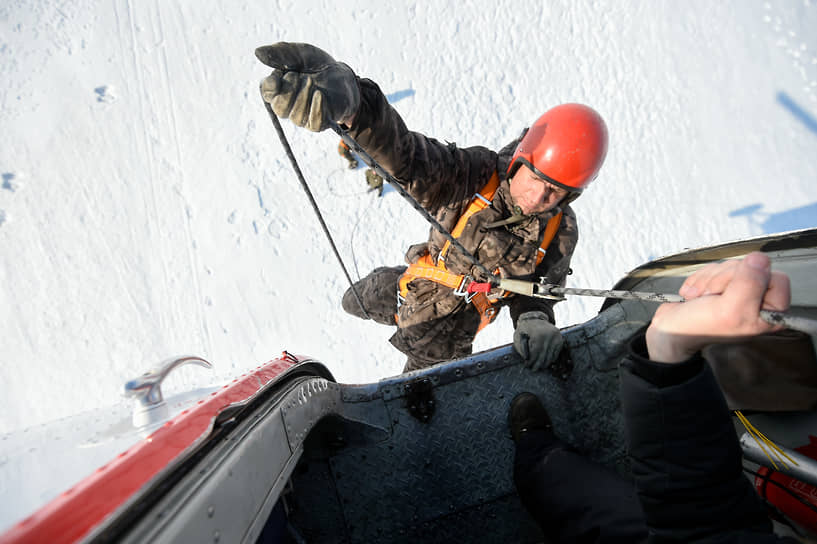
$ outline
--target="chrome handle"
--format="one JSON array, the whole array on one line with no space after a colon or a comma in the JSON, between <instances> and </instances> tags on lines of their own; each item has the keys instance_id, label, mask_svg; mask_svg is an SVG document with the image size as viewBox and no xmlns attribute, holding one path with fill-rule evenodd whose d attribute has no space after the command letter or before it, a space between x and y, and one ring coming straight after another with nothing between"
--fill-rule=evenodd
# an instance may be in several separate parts
<instances>
[{"instance_id":1,"label":"chrome handle","mask_svg":"<svg viewBox=\"0 0 817 544\"><path fill-rule=\"evenodd\" d=\"M171 371L185 364L195 364L210 369L213 365L201 357L194 356L183 356L166 360L156 368L147 372L141 376L125 383L125 395L135 400L133 419L134 425L141 427L148 424L153 423L164 415L164 411L154 412L158 408L165 405L161 389L161 383Z\"/></svg>"}]
</instances>

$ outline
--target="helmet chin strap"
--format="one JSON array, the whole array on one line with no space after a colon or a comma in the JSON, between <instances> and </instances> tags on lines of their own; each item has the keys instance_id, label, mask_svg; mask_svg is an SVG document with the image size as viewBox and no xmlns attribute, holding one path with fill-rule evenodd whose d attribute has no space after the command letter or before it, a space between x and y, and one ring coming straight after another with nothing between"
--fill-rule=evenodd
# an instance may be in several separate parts
<instances>
[{"instance_id":1,"label":"helmet chin strap","mask_svg":"<svg viewBox=\"0 0 817 544\"><path fill-rule=\"evenodd\" d=\"M532 216L527 214L523 213L521 208L517 205L514 205L512 215L505 219L490 223L486 224L484 228L489 229L498 228L496 227L512 225L526 220L530 220Z\"/></svg>"},{"instance_id":2,"label":"helmet chin strap","mask_svg":"<svg viewBox=\"0 0 817 544\"><path fill-rule=\"evenodd\" d=\"M483 228L491 229L503 226L508 227L526 221L532 220L537 214L524 214L522 210L518 205L514 205L511 217L501 220L486 224ZM563 207L567 205L570 195L569 195L548 211L554 213L554 215L562 211Z\"/></svg>"}]
</instances>

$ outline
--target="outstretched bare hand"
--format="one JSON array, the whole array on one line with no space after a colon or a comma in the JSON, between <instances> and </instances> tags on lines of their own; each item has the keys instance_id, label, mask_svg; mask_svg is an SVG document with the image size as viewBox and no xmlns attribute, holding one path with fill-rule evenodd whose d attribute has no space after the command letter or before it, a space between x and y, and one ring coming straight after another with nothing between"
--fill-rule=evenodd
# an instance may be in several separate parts
<instances>
[{"instance_id":1,"label":"outstretched bare hand","mask_svg":"<svg viewBox=\"0 0 817 544\"><path fill-rule=\"evenodd\" d=\"M764 253L754 252L739 260L732 260L710 265L689 276L678 292L688 301L682 303L665 303L658 308L646 333L647 348L651 359L659 362L672 363L684 361L707 345L715 343L726 343L739 339L779 330L781 326L774 326L761 319L759 310L786 311L790 304L790 283L787 275L771 271L769 258Z\"/></svg>"}]
</instances>

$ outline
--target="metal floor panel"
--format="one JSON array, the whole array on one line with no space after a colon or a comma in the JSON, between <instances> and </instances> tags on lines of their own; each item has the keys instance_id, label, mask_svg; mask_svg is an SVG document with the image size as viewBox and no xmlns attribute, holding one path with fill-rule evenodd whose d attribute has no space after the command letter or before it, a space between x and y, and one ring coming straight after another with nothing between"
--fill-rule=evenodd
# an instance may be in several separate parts
<instances>
[{"instance_id":1,"label":"metal floor panel","mask_svg":"<svg viewBox=\"0 0 817 544\"><path fill-rule=\"evenodd\" d=\"M383 441L346 447L323 461L302 461L305 469L293 475L293 501L297 508L289 518L310 542L447 542L458 541L503 542L541 542L541 534L521 505L513 484L514 447L506 422L511 399L522 390L537 393L552 417L557 435L583 454L626 475L628 469L618 397L618 363L622 356L621 341L643 325L638 309L629 318L619 306L598 316L592 326L564 332L576 365L566 381L548 372L533 372L523 366L510 345L471 357L382 381L374 388L361 393L352 386L343 395L361 415L367 402L381 410L385 401L392 433ZM425 378L431 381L435 410L427 424L414 417L407 407L406 384ZM336 510L340 509L343 527L327 527L338 522Z\"/></svg>"}]
</instances>

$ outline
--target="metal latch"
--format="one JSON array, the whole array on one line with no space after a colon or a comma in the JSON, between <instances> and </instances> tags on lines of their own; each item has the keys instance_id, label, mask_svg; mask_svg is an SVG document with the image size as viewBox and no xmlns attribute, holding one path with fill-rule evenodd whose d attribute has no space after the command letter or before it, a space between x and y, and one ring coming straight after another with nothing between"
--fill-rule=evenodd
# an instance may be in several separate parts
<instances>
[{"instance_id":1,"label":"metal latch","mask_svg":"<svg viewBox=\"0 0 817 544\"><path fill-rule=\"evenodd\" d=\"M569 378L572 373L574 367L574 363L570 354L569 349L565 344L556 359L551 364L547 366L547 370L555 377L565 381Z\"/></svg>"},{"instance_id":2,"label":"metal latch","mask_svg":"<svg viewBox=\"0 0 817 544\"><path fill-rule=\"evenodd\" d=\"M210 369L212 368L212 364L202 358L195 356L183 356L163 361L157 368L147 372L141 376L125 383L125 395L134 399L134 407L132 416L133 426L141 428L166 419L168 414L168 408L161 391L161 383L171 371L185 364L195 364Z\"/></svg>"},{"instance_id":3,"label":"metal latch","mask_svg":"<svg viewBox=\"0 0 817 544\"><path fill-rule=\"evenodd\" d=\"M433 383L429 378L425 377L408 382L403 386L406 393L406 407L411 415L423 423L428 423L433 415L436 405L433 395Z\"/></svg>"}]
</instances>

